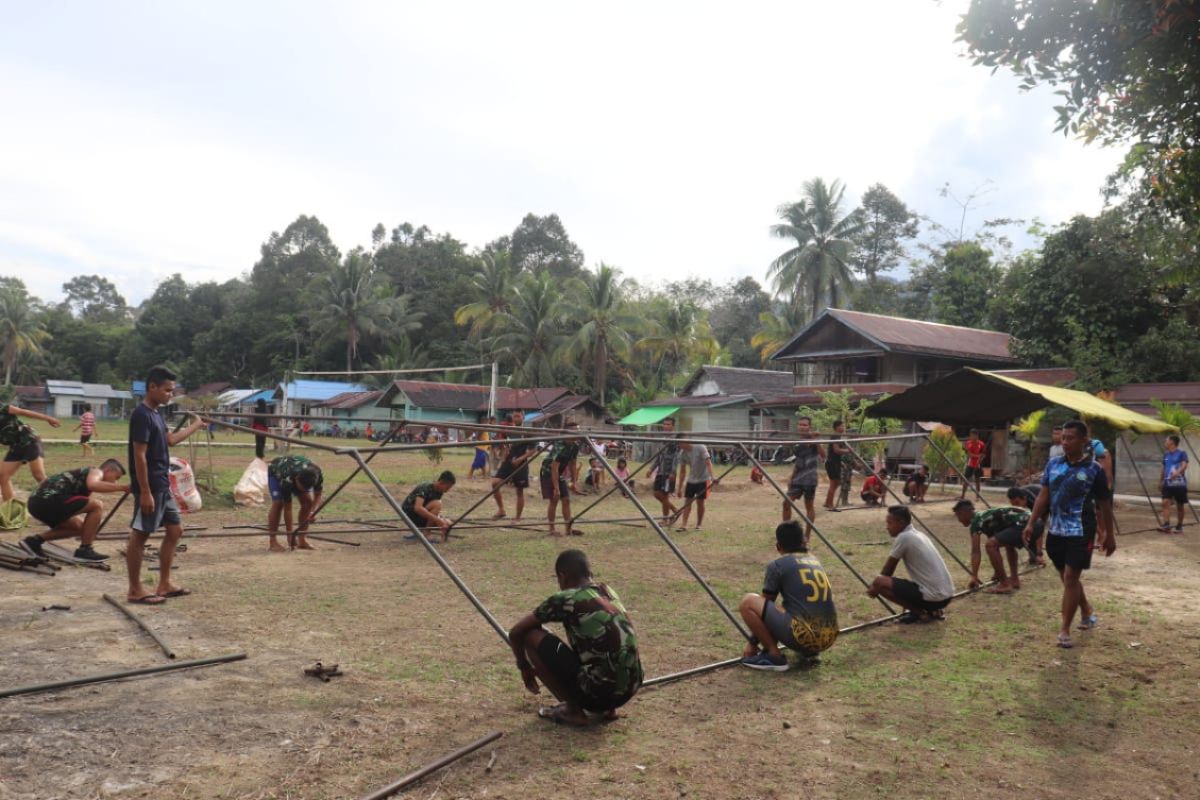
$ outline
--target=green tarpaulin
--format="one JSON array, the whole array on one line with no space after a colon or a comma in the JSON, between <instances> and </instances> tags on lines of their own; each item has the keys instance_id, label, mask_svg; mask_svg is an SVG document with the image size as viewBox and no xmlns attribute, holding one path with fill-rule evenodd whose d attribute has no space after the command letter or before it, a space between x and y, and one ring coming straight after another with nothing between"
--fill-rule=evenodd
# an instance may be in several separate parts
<instances>
[{"instance_id":1,"label":"green tarpaulin","mask_svg":"<svg viewBox=\"0 0 1200 800\"><path fill-rule=\"evenodd\" d=\"M679 410L679 406L653 406L640 408L617 422L621 425L640 426L648 426L659 422L675 413Z\"/></svg>"}]
</instances>

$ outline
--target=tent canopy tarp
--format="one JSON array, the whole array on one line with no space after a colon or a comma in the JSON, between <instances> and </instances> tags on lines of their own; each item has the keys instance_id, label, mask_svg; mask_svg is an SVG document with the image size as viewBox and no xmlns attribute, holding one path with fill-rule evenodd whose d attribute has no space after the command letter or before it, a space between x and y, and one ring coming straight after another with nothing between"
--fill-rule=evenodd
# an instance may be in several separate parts
<instances>
[{"instance_id":1,"label":"tent canopy tarp","mask_svg":"<svg viewBox=\"0 0 1200 800\"><path fill-rule=\"evenodd\" d=\"M655 424L679 411L680 406L655 406L653 407L644 407L635 411L618 421L618 425L645 426Z\"/></svg>"},{"instance_id":2,"label":"tent canopy tarp","mask_svg":"<svg viewBox=\"0 0 1200 800\"><path fill-rule=\"evenodd\" d=\"M947 424L1005 423L1051 405L1063 406L1086 418L1099 419L1121 430L1132 430L1138 433L1164 433L1177 431L1174 426L1081 391L1033 383L968 367L935 381L914 387L871 406L867 415L912 420L937 420Z\"/></svg>"}]
</instances>

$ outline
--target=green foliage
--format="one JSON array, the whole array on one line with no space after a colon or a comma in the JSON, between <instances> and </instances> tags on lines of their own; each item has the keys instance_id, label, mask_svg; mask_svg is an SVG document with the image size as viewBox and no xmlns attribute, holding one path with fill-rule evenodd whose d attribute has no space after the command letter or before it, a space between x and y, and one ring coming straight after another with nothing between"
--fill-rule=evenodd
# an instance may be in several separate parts
<instances>
[{"instance_id":1,"label":"green foliage","mask_svg":"<svg viewBox=\"0 0 1200 800\"><path fill-rule=\"evenodd\" d=\"M584 260L583 252L570 238L558 215L553 213L543 217L528 213L512 234L509 245L513 267L518 271L539 274L546 272L558 279L577 277L581 274Z\"/></svg>"},{"instance_id":2,"label":"green foliage","mask_svg":"<svg viewBox=\"0 0 1200 800\"><path fill-rule=\"evenodd\" d=\"M1033 452L1037 435L1047 415L1047 409L1041 409L1031 413L1010 426L1010 430L1025 443L1025 465L1027 472L1032 468L1033 460Z\"/></svg>"},{"instance_id":3,"label":"green foliage","mask_svg":"<svg viewBox=\"0 0 1200 800\"><path fill-rule=\"evenodd\" d=\"M1165 422L1178 428L1182 434L1200 433L1200 420L1179 404L1171 403L1152 398L1150 402L1157 412L1160 419Z\"/></svg>"},{"instance_id":4,"label":"green foliage","mask_svg":"<svg viewBox=\"0 0 1200 800\"><path fill-rule=\"evenodd\" d=\"M897 433L903 430L903 423L897 419L866 416L869 407L889 397L885 394L876 400L854 400L854 393L849 389L838 392L816 392L821 399L821 406L805 406L798 409L795 415L811 417L814 429L825 432L832 431L834 423L840 420L846 422L846 434L869 436ZM855 449L868 463L876 456L882 455L887 449L887 441L865 441L853 444Z\"/></svg>"},{"instance_id":5,"label":"green foliage","mask_svg":"<svg viewBox=\"0 0 1200 800\"><path fill-rule=\"evenodd\" d=\"M950 245L938 252L926 275L931 284L930 297L934 322L970 327L986 327L989 305L1002 274L1001 270L991 262L991 252L976 242L963 242Z\"/></svg>"},{"instance_id":6,"label":"green foliage","mask_svg":"<svg viewBox=\"0 0 1200 800\"><path fill-rule=\"evenodd\" d=\"M8 286L0 290L0 349L4 364L4 385L12 385L12 375L18 359L23 355L35 355L41 352L43 346L50 338L28 295L23 292L23 287Z\"/></svg>"},{"instance_id":7,"label":"green foliage","mask_svg":"<svg viewBox=\"0 0 1200 800\"><path fill-rule=\"evenodd\" d=\"M853 269L867 279L867 284L874 283L880 274L894 269L906 255L905 242L914 239L918 233L918 217L894 194L882 184L876 183L868 188L863 196L859 213L863 223L861 231L855 237L855 249L852 257Z\"/></svg>"},{"instance_id":8,"label":"green foliage","mask_svg":"<svg viewBox=\"0 0 1200 800\"><path fill-rule=\"evenodd\" d=\"M959 473L966 469L967 455L961 443L955 435L952 428L941 426L930 433L930 439L937 447L927 443L922 450L922 461L929 470L931 479L944 482L948 475L953 472L952 465ZM937 448L941 448L945 456L938 452Z\"/></svg>"}]
</instances>

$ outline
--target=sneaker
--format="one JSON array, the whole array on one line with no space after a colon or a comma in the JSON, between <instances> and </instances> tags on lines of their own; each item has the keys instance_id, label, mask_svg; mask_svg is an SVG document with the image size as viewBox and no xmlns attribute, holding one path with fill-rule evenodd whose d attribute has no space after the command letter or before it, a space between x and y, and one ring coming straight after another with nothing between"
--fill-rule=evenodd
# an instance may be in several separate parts
<instances>
[{"instance_id":1,"label":"sneaker","mask_svg":"<svg viewBox=\"0 0 1200 800\"><path fill-rule=\"evenodd\" d=\"M43 548L44 540L40 535L33 535L23 539L20 543L20 547L29 554L39 558L46 558Z\"/></svg>"},{"instance_id":2,"label":"sneaker","mask_svg":"<svg viewBox=\"0 0 1200 800\"><path fill-rule=\"evenodd\" d=\"M1178 525L1173 528L1173 533L1177 535L1179 535L1183 533L1183 527L1180 525Z\"/></svg>"},{"instance_id":3,"label":"sneaker","mask_svg":"<svg viewBox=\"0 0 1200 800\"><path fill-rule=\"evenodd\" d=\"M91 545L82 545L74 551L74 557L79 560L96 561L101 561L109 559L108 555L102 554L95 551Z\"/></svg>"},{"instance_id":4,"label":"sneaker","mask_svg":"<svg viewBox=\"0 0 1200 800\"><path fill-rule=\"evenodd\" d=\"M921 622L923 615L921 612L913 611L905 611L897 620L897 624L913 624Z\"/></svg>"},{"instance_id":5,"label":"sneaker","mask_svg":"<svg viewBox=\"0 0 1200 800\"><path fill-rule=\"evenodd\" d=\"M754 656L741 659L741 665L757 670L782 672L789 670L789 665L787 659L782 655L776 656L764 651Z\"/></svg>"}]
</instances>

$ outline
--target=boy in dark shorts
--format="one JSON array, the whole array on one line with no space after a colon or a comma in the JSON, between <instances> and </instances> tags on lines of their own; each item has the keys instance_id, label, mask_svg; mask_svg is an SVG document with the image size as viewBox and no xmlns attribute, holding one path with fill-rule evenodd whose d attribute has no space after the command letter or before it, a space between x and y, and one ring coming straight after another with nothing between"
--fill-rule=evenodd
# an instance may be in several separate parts
<instances>
[{"instance_id":1,"label":"boy in dark shorts","mask_svg":"<svg viewBox=\"0 0 1200 800\"><path fill-rule=\"evenodd\" d=\"M982 460L987 448L985 443L980 439L978 430L971 428L967 442L962 443L968 457L964 473L966 480L963 485L961 497L965 497L969 482L973 480L976 494L980 493L982 474Z\"/></svg>"},{"instance_id":2,"label":"boy in dark shorts","mask_svg":"<svg viewBox=\"0 0 1200 800\"><path fill-rule=\"evenodd\" d=\"M525 686L531 693L539 694L538 680L560 701L559 705L539 709L538 716L558 723L582 726L590 724L589 714L595 714L606 720L616 719L617 710L634 696L642 684L643 674L636 635L627 613L615 591L604 584L594 583L586 554L578 550L566 550L559 554L555 564L555 572L560 590L519 621L509 632L509 641ZM567 636L566 643L542 626L552 622L563 623Z\"/></svg>"},{"instance_id":3,"label":"boy in dark shorts","mask_svg":"<svg viewBox=\"0 0 1200 800\"><path fill-rule=\"evenodd\" d=\"M918 503L923 502L928 488L929 471L927 466L923 464L917 468L905 483L904 492L911 502Z\"/></svg>"},{"instance_id":4,"label":"boy in dark shorts","mask_svg":"<svg viewBox=\"0 0 1200 800\"><path fill-rule=\"evenodd\" d=\"M167 367L158 364L148 370L144 400L135 408L130 418L128 453L135 512L125 553L129 587L126 599L132 603L157 605L169 598L187 596L191 591L172 585L170 577L176 546L183 533L178 507L170 490L169 471L170 461L169 448L185 440L206 424L198 417L187 427L175 432L168 432L165 420L158 410L171 401L175 388L176 374ZM142 557L147 540L160 526L166 529L159 553L159 582L152 592L141 583Z\"/></svg>"},{"instance_id":5,"label":"boy in dark shorts","mask_svg":"<svg viewBox=\"0 0 1200 800\"><path fill-rule=\"evenodd\" d=\"M695 531L701 530L705 511L705 502L713 481L713 473L711 457L708 448L703 444L680 443L680 468L676 495L685 497L685 503L681 510L681 517L677 531L681 532L686 530L692 504L696 505L697 513Z\"/></svg>"},{"instance_id":6,"label":"boy in dark shorts","mask_svg":"<svg viewBox=\"0 0 1200 800\"><path fill-rule=\"evenodd\" d=\"M6 502L13 498L12 478L22 464L28 464L34 479L40 483L46 479L41 441L33 429L17 417L22 417L44 421L56 428L60 426L60 421L54 417L18 407L11 404L0 404L0 445L7 447L7 452L0 464L0 499Z\"/></svg>"},{"instance_id":7,"label":"boy in dark shorts","mask_svg":"<svg viewBox=\"0 0 1200 800\"><path fill-rule=\"evenodd\" d=\"M824 508L831 509L836 508L839 491L845 467L845 461L850 452L850 448L845 443L835 442L830 445L825 462L825 470L829 485L824 504ZM841 420L836 420L833 425L832 437L844 436L845 431L845 423Z\"/></svg>"},{"instance_id":8,"label":"boy in dark shorts","mask_svg":"<svg viewBox=\"0 0 1200 800\"><path fill-rule=\"evenodd\" d=\"M306 534L314 511L319 505L323 488L323 473L320 467L303 455L288 455L273 459L268 466L268 487L272 502L268 517L269 547L270 552L285 552L276 537L282 514L290 549L312 550L316 549L307 542ZM293 527L292 506L293 497L298 498L300 507L299 523Z\"/></svg>"},{"instance_id":9,"label":"boy in dark shorts","mask_svg":"<svg viewBox=\"0 0 1200 800\"><path fill-rule=\"evenodd\" d=\"M1007 492L1008 502L1014 507L1031 511L1040 492L1040 485L1036 484L1028 484L1030 485L1010 487ZM1034 533L1026 547L1029 554L1029 565L1045 566L1045 560L1042 552L1045 521L1037 518L1034 522Z\"/></svg>"},{"instance_id":10,"label":"boy in dark shorts","mask_svg":"<svg viewBox=\"0 0 1200 800\"><path fill-rule=\"evenodd\" d=\"M1096 627L1099 621L1083 589L1082 574L1089 568L1098 531L1102 532L1104 554L1109 557L1116 549L1112 520L1112 494L1104 467L1086 453L1090 443L1086 424L1076 419L1064 424L1061 442L1065 455L1051 460L1045 468L1040 492L1023 535L1025 542L1032 541L1035 521L1049 514L1046 534L1045 551L1058 571L1064 587L1061 611L1061 624L1056 643L1061 649L1074 647L1070 634L1076 611L1081 613L1080 628L1086 630ZM1090 500L1095 502L1096 514L1092 520L1085 520L1084 507Z\"/></svg>"},{"instance_id":11,"label":"boy in dark shorts","mask_svg":"<svg viewBox=\"0 0 1200 800\"><path fill-rule=\"evenodd\" d=\"M83 456L86 457L92 454L95 450L91 447L90 441L95 431L96 419L91 404L85 403L83 406L83 412L80 416L79 423L74 430L80 430L80 444Z\"/></svg>"},{"instance_id":12,"label":"boy in dark shorts","mask_svg":"<svg viewBox=\"0 0 1200 800\"><path fill-rule=\"evenodd\" d=\"M904 607L908 612L898 621L902 623L918 622L925 618L940 619L944 617L943 610L951 601L954 591L953 581L944 561L927 535L914 529L911 524L911 513L906 506L894 505L887 508L886 528L893 541L892 549L880 574L872 582L867 592L870 597L881 596ZM893 578L895 569L902 561L911 579Z\"/></svg>"},{"instance_id":13,"label":"boy in dark shorts","mask_svg":"<svg viewBox=\"0 0 1200 800\"><path fill-rule=\"evenodd\" d=\"M71 470L50 476L30 495L27 508L30 515L49 527L47 531L27 537L21 543L22 548L36 556L44 556L42 545L46 542L79 536L82 542L73 554L76 559L99 561L110 558L95 551L93 545L102 520L104 505L93 493L128 493L132 486L116 484L117 480L126 474L124 467L115 459L108 459L98 468L85 467Z\"/></svg>"},{"instance_id":14,"label":"boy in dark shorts","mask_svg":"<svg viewBox=\"0 0 1200 800\"><path fill-rule=\"evenodd\" d=\"M839 627L830 582L817 558L808 553L805 534L798 522L788 521L776 526L776 550L781 556L767 565L764 577L762 594L745 594L738 610L756 640L747 643L741 663L748 668L771 671L787 671L788 661L778 648L784 646L811 660L830 647L838 637ZM777 607L774 600L782 594L783 610Z\"/></svg>"},{"instance_id":15,"label":"boy in dark shorts","mask_svg":"<svg viewBox=\"0 0 1200 800\"><path fill-rule=\"evenodd\" d=\"M1162 461L1163 465L1160 482L1162 493L1162 523L1158 529L1165 533L1170 532L1170 505L1174 503L1177 513L1177 522L1173 532L1180 535L1183 531L1184 508L1188 503L1188 486L1186 472L1188 465L1188 454L1180 448L1180 437L1176 435L1169 435L1166 440Z\"/></svg>"},{"instance_id":16,"label":"boy in dark shorts","mask_svg":"<svg viewBox=\"0 0 1200 800\"><path fill-rule=\"evenodd\" d=\"M651 468L652 489L654 497L660 502L662 513L662 521L669 524L678 514L678 510L671 501L671 496L676 492L676 471L678 467L680 449L677 443L669 442L660 449ZM674 432L675 424L673 417L662 421L664 435L670 436Z\"/></svg>"},{"instance_id":17,"label":"boy in dark shorts","mask_svg":"<svg viewBox=\"0 0 1200 800\"><path fill-rule=\"evenodd\" d=\"M970 501L961 498L953 508L954 515L963 527L968 527L971 538L971 579L968 587L974 589L981 585L979 570L981 561L980 544L981 537L987 537L986 548L989 561L993 567L996 584L984 591L994 594L1010 594L1021 586L1018 571L1018 549L1025 547L1022 537L1023 531L1030 515L1028 510L1010 506L1006 507L1000 506L977 512ZM1002 547L1006 551L1011 577L1006 572L1000 551Z\"/></svg>"},{"instance_id":18,"label":"boy in dark shorts","mask_svg":"<svg viewBox=\"0 0 1200 800\"><path fill-rule=\"evenodd\" d=\"M811 534L811 523L815 518L815 497L817 488L819 467L825 456L825 448L818 444L797 444L792 447L793 464L787 490L788 499L794 501L803 500L807 517L805 536L807 541ZM812 438L811 417L803 416L798 418L796 426L798 438ZM782 505L782 519L785 523L792 518L792 502L784 501Z\"/></svg>"},{"instance_id":19,"label":"boy in dark shorts","mask_svg":"<svg viewBox=\"0 0 1200 800\"><path fill-rule=\"evenodd\" d=\"M529 471L528 464L539 452L530 442L515 442L506 446L500 465L492 480L493 496L498 509L493 519L502 519L507 517L500 488L506 481L516 490L516 514L513 521L518 521L522 519L525 501L525 491L529 485ZM519 428L523 426L524 416L522 411L515 411L510 415L511 425ZM513 437L523 437L524 433L516 432Z\"/></svg>"},{"instance_id":20,"label":"boy in dark shorts","mask_svg":"<svg viewBox=\"0 0 1200 800\"><path fill-rule=\"evenodd\" d=\"M541 493L542 498L548 501L547 514L549 525L549 536L557 537L561 535L556 528L556 514L558 505L561 501L565 529L568 534L575 534L572 524L570 505L570 485L575 482L580 443L578 440L559 440L554 443L542 465L539 476ZM575 421L567 421L563 427L571 432L579 427Z\"/></svg>"},{"instance_id":21,"label":"boy in dark shorts","mask_svg":"<svg viewBox=\"0 0 1200 800\"><path fill-rule=\"evenodd\" d=\"M442 497L456 484L456 478L451 471L447 470L441 473L436 481L420 483L408 494L402 504L402 510L412 521L429 533L440 529L443 543L449 538L450 520L440 516L443 508ZM416 539L415 534L405 534L405 539Z\"/></svg>"}]
</instances>

